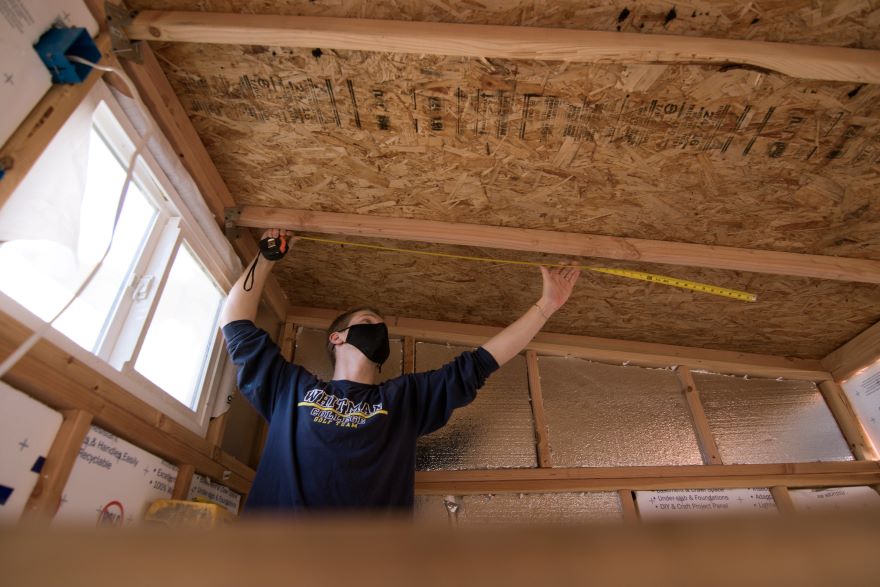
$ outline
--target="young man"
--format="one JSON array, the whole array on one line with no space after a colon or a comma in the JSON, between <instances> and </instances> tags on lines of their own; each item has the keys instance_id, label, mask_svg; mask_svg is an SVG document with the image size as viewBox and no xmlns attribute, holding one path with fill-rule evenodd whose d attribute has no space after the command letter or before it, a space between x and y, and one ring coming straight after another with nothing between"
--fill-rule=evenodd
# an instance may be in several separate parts
<instances>
[{"instance_id":1,"label":"young man","mask_svg":"<svg viewBox=\"0 0 880 587\"><path fill-rule=\"evenodd\" d=\"M269 424L267 441L246 506L247 511L274 509L298 510L335 509L405 510L413 507L416 437L438 430L448 421L453 410L469 403L491 373L522 351L547 321L567 300L581 272L573 268L542 269L544 294L517 320L473 352L466 352L436 371L405 375L376 385L380 366L388 357L388 333L382 317L373 309L356 309L337 318L328 335L328 347L335 369L330 382L321 381L303 368L285 361L267 333L253 325L261 293L274 263L258 255L249 291L244 289L247 271L231 289L220 318L228 350L238 369L238 387ZM262 237L291 237L286 231L267 230Z\"/></svg>"}]
</instances>

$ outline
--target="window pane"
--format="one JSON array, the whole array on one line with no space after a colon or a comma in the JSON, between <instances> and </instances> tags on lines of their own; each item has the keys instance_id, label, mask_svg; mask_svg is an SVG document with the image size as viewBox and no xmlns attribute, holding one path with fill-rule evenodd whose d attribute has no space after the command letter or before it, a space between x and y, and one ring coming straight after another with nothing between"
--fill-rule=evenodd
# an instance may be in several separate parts
<instances>
[{"instance_id":1,"label":"window pane","mask_svg":"<svg viewBox=\"0 0 880 587\"><path fill-rule=\"evenodd\" d=\"M135 369L178 400L192 409L197 402L200 384L216 329L216 321L223 295L187 247L181 246L177 253L155 314L148 328L147 334L135 364Z\"/></svg>"},{"instance_id":2,"label":"window pane","mask_svg":"<svg viewBox=\"0 0 880 587\"><path fill-rule=\"evenodd\" d=\"M80 212L79 237L76 256L68 249L51 241L13 241L0 246L0 289L44 320L50 320L70 298L100 258L110 237L118 199L126 171L94 128L91 134L86 185ZM156 214L156 210L133 182L129 189L111 249L101 268L83 293L54 324L57 329L86 349L94 351L99 342L99 337L113 310Z\"/></svg>"}]
</instances>

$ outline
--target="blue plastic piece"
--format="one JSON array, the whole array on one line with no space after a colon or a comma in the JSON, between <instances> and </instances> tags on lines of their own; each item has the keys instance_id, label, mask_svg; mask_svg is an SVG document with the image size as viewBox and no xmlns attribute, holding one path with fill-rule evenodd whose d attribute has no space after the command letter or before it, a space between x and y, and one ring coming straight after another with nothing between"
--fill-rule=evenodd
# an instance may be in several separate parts
<instances>
[{"instance_id":1,"label":"blue plastic piece","mask_svg":"<svg viewBox=\"0 0 880 587\"><path fill-rule=\"evenodd\" d=\"M86 65L70 61L67 56L77 56L97 64L101 57L101 53L85 28L51 28L40 39L34 47L42 60L52 74L52 83L78 84L85 80L92 68Z\"/></svg>"}]
</instances>

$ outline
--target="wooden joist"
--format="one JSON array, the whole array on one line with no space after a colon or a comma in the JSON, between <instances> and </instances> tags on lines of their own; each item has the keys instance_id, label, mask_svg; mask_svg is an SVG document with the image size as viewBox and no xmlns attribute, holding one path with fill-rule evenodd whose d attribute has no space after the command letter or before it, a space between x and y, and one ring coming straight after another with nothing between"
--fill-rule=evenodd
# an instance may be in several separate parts
<instances>
[{"instance_id":1,"label":"wooden joist","mask_svg":"<svg viewBox=\"0 0 880 587\"><path fill-rule=\"evenodd\" d=\"M878 454L860 421L856 415L846 394L836 382L828 380L819 383L819 388L848 445L849 449L858 460L878 460Z\"/></svg>"},{"instance_id":2,"label":"wooden joist","mask_svg":"<svg viewBox=\"0 0 880 587\"><path fill-rule=\"evenodd\" d=\"M338 18L196 12L143 11L126 30L130 38L157 41L324 48L419 54L433 54L472 57L603 63L743 64L806 79L880 83L880 52L846 48L685 36L603 32L568 29Z\"/></svg>"},{"instance_id":3,"label":"wooden joist","mask_svg":"<svg viewBox=\"0 0 880 587\"><path fill-rule=\"evenodd\" d=\"M237 224L242 227L275 228L339 235L384 238L411 241L546 253L568 256L601 258L814 278L867 283L880 283L880 261L793 253L620 237L472 224L253 206L243 206Z\"/></svg>"},{"instance_id":4,"label":"wooden joist","mask_svg":"<svg viewBox=\"0 0 880 587\"><path fill-rule=\"evenodd\" d=\"M667 367L677 365L723 373L816 381L829 380L830 374L822 368L818 360L803 359L651 343L647 343L583 336L546 333L539 333L526 348L542 355L567 356L617 364L625 362L650 367ZM479 346L499 332L501 328L401 317L385 316L391 334L399 336L411 336L423 341ZM326 328L342 311L294 306L289 316L299 324L311 328Z\"/></svg>"},{"instance_id":5,"label":"wooden joist","mask_svg":"<svg viewBox=\"0 0 880 587\"><path fill-rule=\"evenodd\" d=\"M871 485L880 480L880 463L868 461L852 461L749 465L705 465L626 467L603 467L416 472L416 495L457 495L495 493L530 493L636 490L739 488L762 487L825 487Z\"/></svg>"},{"instance_id":6,"label":"wooden joist","mask_svg":"<svg viewBox=\"0 0 880 587\"><path fill-rule=\"evenodd\" d=\"M880 323L876 323L825 357L822 362L825 368L831 372L836 380L841 381L850 377L857 371L880 359Z\"/></svg>"},{"instance_id":7,"label":"wooden joist","mask_svg":"<svg viewBox=\"0 0 880 587\"><path fill-rule=\"evenodd\" d=\"M678 367L676 371L691 417L698 444L705 464L719 465L723 463L702 404L697 387L690 370L684 367Z\"/></svg>"}]
</instances>

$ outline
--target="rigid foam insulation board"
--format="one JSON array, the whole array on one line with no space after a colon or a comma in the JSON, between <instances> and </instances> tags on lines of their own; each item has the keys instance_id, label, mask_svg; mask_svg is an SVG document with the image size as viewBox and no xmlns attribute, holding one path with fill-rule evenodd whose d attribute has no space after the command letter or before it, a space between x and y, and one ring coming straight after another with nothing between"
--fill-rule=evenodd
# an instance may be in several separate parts
<instances>
[{"instance_id":1,"label":"rigid foam insulation board","mask_svg":"<svg viewBox=\"0 0 880 587\"><path fill-rule=\"evenodd\" d=\"M743 463L747 464L853 460L852 454L820 392L814 382L751 378L701 373L693 373L694 381L699 392L710 429L714 436L722 459L725 464Z\"/></svg>"},{"instance_id":2,"label":"rigid foam insulation board","mask_svg":"<svg viewBox=\"0 0 880 587\"><path fill-rule=\"evenodd\" d=\"M194 474L187 498L191 500L195 498L205 499L218 504L224 507L233 514L237 515L240 507L241 495L222 485L215 483L208 478L198 474Z\"/></svg>"},{"instance_id":3,"label":"rigid foam insulation board","mask_svg":"<svg viewBox=\"0 0 880 587\"><path fill-rule=\"evenodd\" d=\"M640 518L647 521L683 518L700 518L730 515L738 516L756 514L776 513L777 509L771 493L768 488L741 488L737 489L699 489L640 491L635 492L636 502Z\"/></svg>"},{"instance_id":4,"label":"rigid foam insulation board","mask_svg":"<svg viewBox=\"0 0 880 587\"><path fill-rule=\"evenodd\" d=\"M4 144L32 109L52 86L50 73L33 47L45 31L55 25L83 27L93 36L97 34L98 26L82 0L54 0L48 1L0 0L0 101L3 105L3 115L0 119L0 145Z\"/></svg>"},{"instance_id":5,"label":"rigid foam insulation board","mask_svg":"<svg viewBox=\"0 0 880 587\"><path fill-rule=\"evenodd\" d=\"M622 520L620 501L616 492L587 492L585 493L547 493L476 495L467 495L456 498L457 506L456 516L458 524L465 526L492 525L544 525L579 524L601 522L612 522Z\"/></svg>"},{"instance_id":6,"label":"rigid foam insulation board","mask_svg":"<svg viewBox=\"0 0 880 587\"><path fill-rule=\"evenodd\" d=\"M417 470L428 470L522 468L537 467L535 436L528 389L528 379L525 358L519 354L490 376L472 403L455 411L446 426L419 439L417 445ZM416 372L436 369L449 362L463 352L471 352L473 348L418 342L416 346Z\"/></svg>"},{"instance_id":7,"label":"rigid foam insulation board","mask_svg":"<svg viewBox=\"0 0 880 587\"><path fill-rule=\"evenodd\" d=\"M703 462L677 376L670 370L609 365L572 358L538 356L538 364L552 461L554 467L591 467L674 465L697 465Z\"/></svg>"},{"instance_id":8,"label":"rigid foam insulation board","mask_svg":"<svg viewBox=\"0 0 880 587\"><path fill-rule=\"evenodd\" d=\"M150 453L96 426L92 426L82 445L77 459L62 495L61 504L53 521L54 525L92 525L127 526L140 524L146 510L154 500L171 498L178 471L177 467Z\"/></svg>"},{"instance_id":9,"label":"rigid foam insulation board","mask_svg":"<svg viewBox=\"0 0 880 587\"><path fill-rule=\"evenodd\" d=\"M0 452L0 523L11 524L19 519L35 486L49 451L63 420L61 414L4 383L0 382L0 444L3 448Z\"/></svg>"},{"instance_id":10,"label":"rigid foam insulation board","mask_svg":"<svg viewBox=\"0 0 880 587\"><path fill-rule=\"evenodd\" d=\"M857 372L847 380L843 382L841 386L847 395L854 410L875 447L880 447L880 360Z\"/></svg>"},{"instance_id":11,"label":"rigid foam insulation board","mask_svg":"<svg viewBox=\"0 0 880 587\"><path fill-rule=\"evenodd\" d=\"M813 489L793 489L789 491L792 500L797 511L802 512L825 512L861 510L866 511L877 511L880 507L880 495L875 489L865 486L855 486L851 487L844 487Z\"/></svg>"}]
</instances>

